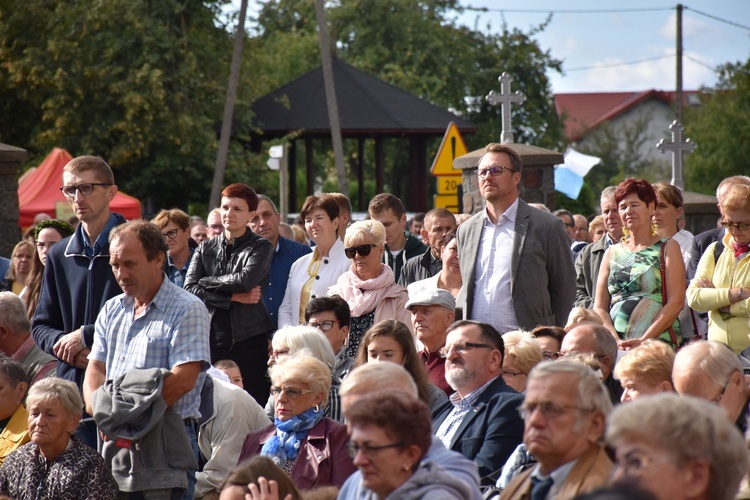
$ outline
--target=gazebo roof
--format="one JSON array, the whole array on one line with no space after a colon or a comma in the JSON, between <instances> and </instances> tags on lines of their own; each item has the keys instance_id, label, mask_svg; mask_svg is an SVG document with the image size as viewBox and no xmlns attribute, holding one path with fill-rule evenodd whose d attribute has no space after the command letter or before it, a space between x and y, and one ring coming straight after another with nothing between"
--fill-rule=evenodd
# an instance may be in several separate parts
<instances>
[{"instance_id":1,"label":"gazebo roof","mask_svg":"<svg viewBox=\"0 0 750 500\"><path fill-rule=\"evenodd\" d=\"M351 136L366 134L401 135L408 134L443 135L449 122L453 121L462 133L473 133L477 130L476 126L448 111L444 110L405 91L357 69L338 59L333 59L332 64L339 111L342 135ZM254 113L253 126L263 131L265 136L275 136L302 129L309 135L329 135L329 123L322 68L318 67L293 81L255 101L251 107Z\"/></svg>"}]
</instances>

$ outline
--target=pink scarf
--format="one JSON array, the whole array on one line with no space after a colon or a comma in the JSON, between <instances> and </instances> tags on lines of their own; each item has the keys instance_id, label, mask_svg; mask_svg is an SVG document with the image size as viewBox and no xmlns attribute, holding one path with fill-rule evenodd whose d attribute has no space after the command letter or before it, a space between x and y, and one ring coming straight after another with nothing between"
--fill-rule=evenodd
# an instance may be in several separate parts
<instances>
[{"instance_id":1,"label":"pink scarf","mask_svg":"<svg viewBox=\"0 0 750 500\"><path fill-rule=\"evenodd\" d=\"M381 273L375 278L367 280L361 280L351 269L339 277L335 286L331 288L330 294L338 294L347 302L350 308L352 317L358 317L371 312L386 298L390 297L393 293L393 286L395 282L393 271L386 264L381 264L382 268Z\"/></svg>"}]
</instances>

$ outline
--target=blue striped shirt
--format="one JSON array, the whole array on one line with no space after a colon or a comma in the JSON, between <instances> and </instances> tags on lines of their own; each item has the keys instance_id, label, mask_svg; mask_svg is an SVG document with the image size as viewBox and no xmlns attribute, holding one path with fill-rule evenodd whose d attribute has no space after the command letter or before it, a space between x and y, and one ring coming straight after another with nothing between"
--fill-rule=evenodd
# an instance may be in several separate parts
<instances>
[{"instance_id":1,"label":"blue striped shirt","mask_svg":"<svg viewBox=\"0 0 750 500\"><path fill-rule=\"evenodd\" d=\"M107 380L114 379L133 369L160 368L170 369L181 364L199 361L203 362L203 369L194 388L175 403L172 408L184 418L199 418L200 394L206 369L210 366L209 328L209 315L201 299L174 285L165 276L158 292L139 317L135 319L134 298L123 294L108 300L98 315L95 327L95 339L88 359L105 363Z\"/></svg>"}]
</instances>

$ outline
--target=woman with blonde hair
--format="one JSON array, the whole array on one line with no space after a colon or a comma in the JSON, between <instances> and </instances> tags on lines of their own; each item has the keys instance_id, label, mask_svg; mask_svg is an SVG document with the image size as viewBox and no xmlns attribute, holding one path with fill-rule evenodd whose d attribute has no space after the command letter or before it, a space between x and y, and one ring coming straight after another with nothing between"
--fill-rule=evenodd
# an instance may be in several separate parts
<instances>
[{"instance_id":1,"label":"woman with blonde hair","mask_svg":"<svg viewBox=\"0 0 750 500\"><path fill-rule=\"evenodd\" d=\"M673 392L672 372L675 356L674 350L665 343L654 340L646 340L640 345L624 354L618 361L614 370L615 378L619 379L623 389L623 393L621 397L621 403L632 401L644 395L655 394L661 392Z\"/></svg>"},{"instance_id":2,"label":"woman with blonde hair","mask_svg":"<svg viewBox=\"0 0 750 500\"><path fill-rule=\"evenodd\" d=\"M0 291L11 291L17 295L21 296L31 275L32 265L33 259L36 252L34 244L27 240L23 240L15 245L12 254L11 263L3 280L0 284Z\"/></svg>"},{"instance_id":3,"label":"woman with blonde hair","mask_svg":"<svg viewBox=\"0 0 750 500\"><path fill-rule=\"evenodd\" d=\"M579 325L586 323L593 323L604 326L604 323L601 317L593 310L582 307L574 307L569 314L567 323L564 328L566 332Z\"/></svg>"},{"instance_id":4,"label":"woman with blonde hair","mask_svg":"<svg viewBox=\"0 0 750 500\"><path fill-rule=\"evenodd\" d=\"M329 289L328 295L339 295L348 303L351 313L349 340L349 356L356 355L360 342L366 331L376 323L386 319L393 319L401 321L412 331L411 314L405 308L408 297L407 290L396 283L393 272L389 266L383 263L386 234L383 224L375 220L357 221L347 229L344 242L346 256L351 262L349 269L339 277L335 285Z\"/></svg>"},{"instance_id":5,"label":"woman with blonde hair","mask_svg":"<svg viewBox=\"0 0 750 500\"><path fill-rule=\"evenodd\" d=\"M532 368L544 360L541 348L536 339L528 332L518 330L509 332L502 335L505 348L505 355L503 359L502 376L507 385L508 385L520 393L525 393L528 375Z\"/></svg>"}]
</instances>

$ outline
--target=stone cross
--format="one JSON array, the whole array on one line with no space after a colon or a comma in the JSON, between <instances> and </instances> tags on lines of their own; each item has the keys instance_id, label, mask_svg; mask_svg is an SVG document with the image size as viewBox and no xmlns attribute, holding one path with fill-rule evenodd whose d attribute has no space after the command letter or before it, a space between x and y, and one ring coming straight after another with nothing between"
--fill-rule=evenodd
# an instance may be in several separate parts
<instances>
[{"instance_id":1,"label":"stone cross","mask_svg":"<svg viewBox=\"0 0 750 500\"><path fill-rule=\"evenodd\" d=\"M511 93L510 89L510 85L513 79L507 72L503 72L498 79L501 85L501 89L499 94L491 90L486 97L487 101L492 105L501 104L502 124L501 143L513 143L513 134L511 126L511 104L516 103L520 105L526 100L526 96L522 92L518 91Z\"/></svg>"},{"instance_id":2,"label":"stone cross","mask_svg":"<svg viewBox=\"0 0 750 500\"><path fill-rule=\"evenodd\" d=\"M684 187L682 175L682 156L683 152L692 153L695 149L697 145L688 138L683 141L682 132L683 134L683 127L679 120L675 120L670 124L669 128L672 133L672 142L667 142L663 139L655 146L664 153L668 151L672 151L672 175L671 184L682 190Z\"/></svg>"}]
</instances>

